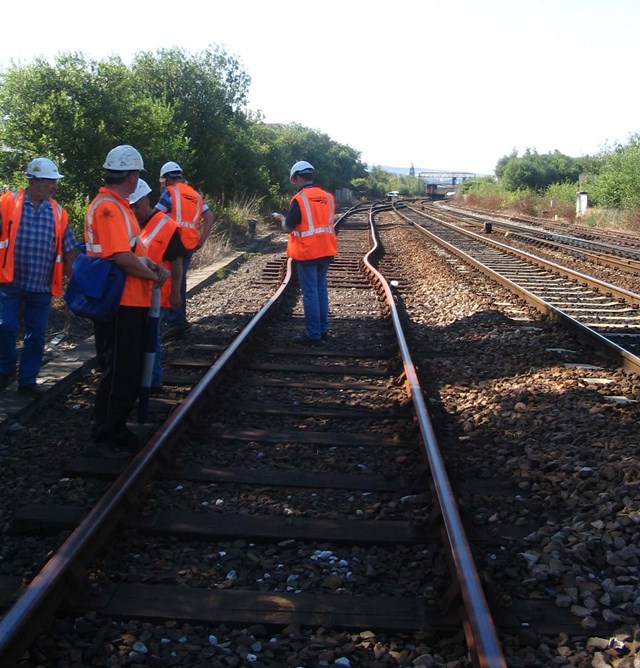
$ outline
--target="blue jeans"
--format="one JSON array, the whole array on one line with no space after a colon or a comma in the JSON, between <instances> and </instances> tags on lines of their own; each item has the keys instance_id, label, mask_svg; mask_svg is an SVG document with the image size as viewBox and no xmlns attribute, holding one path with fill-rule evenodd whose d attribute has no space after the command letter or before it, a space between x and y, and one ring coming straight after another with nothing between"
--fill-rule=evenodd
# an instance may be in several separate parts
<instances>
[{"instance_id":1,"label":"blue jeans","mask_svg":"<svg viewBox=\"0 0 640 668\"><path fill-rule=\"evenodd\" d=\"M297 261L298 278L303 298L304 317L307 336L312 339L320 339L322 334L328 332L328 317L329 305L327 283L327 273L332 258L326 258L321 260Z\"/></svg>"},{"instance_id":2,"label":"blue jeans","mask_svg":"<svg viewBox=\"0 0 640 668\"><path fill-rule=\"evenodd\" d=\"M16 340L20 324L20 313L23 308L24 320L24 337L18 372L18 385L34 385L42 363L51 302L51 293L30 292L16 287L12 284L2 284L0 288L0 374L12 375L18 365L17 359Z\"/></svg>"},{"instance_id":3,"label":"blue jeans","mask_svg":"<svg viewBox=\"0 0 640 668\"><path fill-rule=\"evenodd\" d=\"M166 309L165 312L165 320L168 327L178 324L183 324L187 322L186 313L187 295L187 273L191 263L195 250L189 250L183 257L183 270L180 288L180 293L182 301L181 307L177 311Z\"/></svg>"}]
</instances>

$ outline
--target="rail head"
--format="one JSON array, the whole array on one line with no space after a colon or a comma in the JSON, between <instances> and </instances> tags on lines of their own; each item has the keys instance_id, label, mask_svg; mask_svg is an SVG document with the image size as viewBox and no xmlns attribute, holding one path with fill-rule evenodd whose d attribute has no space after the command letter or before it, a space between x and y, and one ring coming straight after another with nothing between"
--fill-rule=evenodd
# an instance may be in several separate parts
<instances>
[{"instance_id":1,"label":"rail head","mask_svg":"<svg viewBox=\"0 0 640 668\"><path fill-rule=\"evenodd\" d=\"M640 358L599 333L580 322L561 309L549 303L537 295L497 272L472 256L431 232L398 211L397 213L422 234L427 236L469 265L477 269L517 295L537 310L560 322L582 340L587 341L627 371L640 375ZM619 299L625 299L635 307L640 303L640 295L587 276L520 250L485 238L472 232L456 229L456 231L469 237L476 238L484 244L488 244L527 260L550 266L552 270L557 271L569 279L581 282ZM447 227L455 227L434 217L441 224Z\"/></svg>"},{"instance_id":2,"label":"rail head","mask_svg":"<svg viewBox=\"0 0 640 668\"><path fill-rule=\"evenodd\" d=\"M367 271L380 285L388 305L399 347L408 387L413 403L442 516L467 615L466 633L468 646L474 658L474 663L481 668L506 668L506 664L491 615L470 548L447 473L444 461L429 415L424 396L403 330L400 317L390 285L372 264L372 260L380 250L374 223L374 213L382 209L372 206L370 210L370 234L374 242L373 247L365 257L364 262Z\"/></svg>"},{"instance_id":3,"label":"rail head","mask_svg":"<svg viewBox=\"0 0 640 668\"><path fill-rule=\"evenodd\" d=\"M155 434L124 469L82 521L58 548L0 621L0 666L11 666L16 664L41 627L69 590L77 567L85 563L90 556L96 553L109 534L110 528L119 522L129 501L157 467L161 453L172 446L186 427L193 408L208 402L209 388L220 379L230 361L239 354L248 340L275 305L281 302L291 283L292 263L290 258L287 262L285 275L275 292L217 360Z\"/></svg>"},{"instance_id":4,"label":"rail head","mask_svg":"<svg viewBox=\"0 0 640 668\"><path fill-rule=\"evenodd\" d=\"M157 434L151 439L123 471L94 508L51 557L44 570L30 583L21 597L0 622L0 655L3 665L9 666L18 661L27 644L33 639L43 621L42 614L48 614L68 590L74 563L80 556L96 553L101 539L98 528L101 524L117 522L127 501L135 491L137 484L146 477L156 464L159 453L172 444L178 438L187 422L190 406L208 401L209 388L219 381L228 362L238 355L258 325L284 296L292 278L292 262L289 258L285 277L275 293L193 389L188 398L173 412ZM427 455L439 489L438 495L446 529L460 581L463 599L468 612L469 648L477 658L476 664L482 668L503 668L505 664L475 567L455 504L415 370L411 360L390 286L369 261L371 254L380 251L372 219L373 205L369 214L373 248L364 260L367 270L381 286L391 310L391 316L397 333L406 375L420 425Z\"/></svg>"}]
</instances>

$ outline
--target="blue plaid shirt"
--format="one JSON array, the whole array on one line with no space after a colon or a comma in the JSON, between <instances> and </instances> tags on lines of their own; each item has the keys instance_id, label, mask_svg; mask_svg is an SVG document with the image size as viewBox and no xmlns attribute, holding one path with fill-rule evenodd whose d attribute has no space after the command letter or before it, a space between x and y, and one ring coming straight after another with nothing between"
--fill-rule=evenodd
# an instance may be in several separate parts
<instances>
[{"instance_id":1,"label":"blue plaid shirt","mask_svg":"<svg viewBox=\"0 0 640 668\"><path fill-rule=\"evenodd\" d=\"M43 200L36 211L25 192L20 225L18 230L15 242L14 257L14 277L13 286L31 292L50 292L55 254L55 224L53 211L49 200ZM71 227L67 225L63 238L63 254L70 251L77 246Z\"/></svg>"}]
</instances>

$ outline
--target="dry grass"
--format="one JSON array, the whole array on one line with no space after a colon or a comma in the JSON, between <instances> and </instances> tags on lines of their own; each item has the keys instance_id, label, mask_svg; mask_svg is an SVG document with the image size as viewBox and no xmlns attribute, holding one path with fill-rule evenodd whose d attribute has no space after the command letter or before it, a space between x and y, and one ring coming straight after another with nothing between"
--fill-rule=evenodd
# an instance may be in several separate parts
<instances>
[{"instance_id":1,"label":"dry grass","mask_svg":"<svg viewBox=\"0 0 640 668\"><path fill-rule=\"evenodd\" d=\"M603 209L593 209L589 208L581 221L590 227L613 230L618 230L630 233L640 234L640 209L625 210Z\"/></svg>"},{"instance_id":2,"label":"dry grass","mask_svg":"<svg viewBox=\"0 0 640 668\"><path fill-rule=\"evenodd\" d=\"M581 218L576 218L575 205L567 203L558 203L554 209L548 209L548 199L523 198L508 204L498 196L483 196L468 192L464 197L464 204L469 206L516 215L527 215L546 218L553 218L557 215L559 220L580 223L593 228L616 230L632 233L640 234L640 209L625 210L589 208Z\"/></svg>"},{"instance_id":3,"label":"dry grass","mask_svg":"<svg viewBox=\"0 0 640 668\"><path fill-rule=\"evenodd\" d=\"M246 241L248 234L248 219L255 219L260 220L262 217L260 211L261 200L254 198L243 198L232 202L223 209L221 208L214 212L215 223L205 245L193 256L192 267L197 268L209 265L230 252L237 244Z\"/></svg>"},{"instance_id":4,"label":"dry grass","mask_svg":"<svg viewBox=\"0 0 640 668\"><path fill-rule=\"evenodd\" d=\"M233 239L229 233L220 229L216 225L204 245L193 257L191 264L192 268L200 268L211 264L230 252L233 247Z\"/></svg>"}]
</instances>

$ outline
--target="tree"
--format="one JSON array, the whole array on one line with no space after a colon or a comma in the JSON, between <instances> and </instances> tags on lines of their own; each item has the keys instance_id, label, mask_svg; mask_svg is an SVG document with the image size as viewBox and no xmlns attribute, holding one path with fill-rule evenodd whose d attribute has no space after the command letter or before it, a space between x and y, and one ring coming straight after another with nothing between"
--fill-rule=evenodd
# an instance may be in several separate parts
<instances>
[{"instance_id":1,"label":"tree","mask_svg":"<svg viewBox=\"0 0 640 668\"><path fill-rule=\"evenodd\" d=\"M116 145L130 143L140 150L147 164L158 161L168 145L178 152L183 146L182 133L170 132L175 126L172 110L161 101L140 94L127 67L116 57L103 62L87 61L79 54L64 54L57 57L53 65L41 58L25 66L14 66L3 72L0 81L0 141L8 150L0 153L0 166L4 173L12 174L12 185L23 185L21 176L27 162L39 154L55 160L66 177L61 181L59 194L62 199L84 201L95 193L103 178L102 164L108 151Z\"/></svg>"},{"instance_id":2,"label":"tree","mask_svg":"<svg viewBox=\"0 0 640 668\"><path fill-rule=\"evenodd\" d=\"M521 189L528 189L538 192L542 192L554 183L572 183L577 181L582 169L579 160L564 155L557 151L546 154L538 154L535 150L527 149L522 157L513 154L506 159L501 159L496 170L502 185L506 190L514 192Z\"/></svg>"},{"instance_id":3,"label":"tree","mask_svg":"<svg viewBox=\"0 0 640 668\"><path fill-rule=\"evenodd\" d=\"M186 177L197 189L223 199L246 190L253 182L260 163L251 152L260 148L242 143L249 136L246 117L242 110L246 103L250 78L241 67L239 61L219 47L211 47L203 52L193 55L177 48L159 51L155 54L148 52L137 55L132 64L132 71L139 93L150 95L172 109L175 125L173 132L184 139L185 145L182 151L171 153L168 146L164 153L164 160L175 160L182 166Z\"/></svg>"},{"instance_id":4,"label":"tree","mask_svg":"<svg viewBox=\"0 0 640 668\"><path fill-rule=\"evenodd\" d=\"M318 184L329 190L350 187L353 179L366 177L365 165L360 160L360 153L348 146L331 141L330 136L297 124L263 124L256 130L265 149L264 159L272 181L280 192L285 192L291 188L289 181L289 171L292 164L298 160L304 159L313 164L316 170L316 179Z\"/></svg>"},{"instance_id":5,"label":"tree","mask_svg":"<svg viewBox=\"0 0 640 668\"><path fill-rule=\"evenodd\" d=\"M640 135L636 134L630 136L628 145L617 145L608 155L602 157L602 161L599 172L591 181L589 191L592 202L600 206L620 208L635 208L640 207L640 192L638 186L640 182Z\"/></svg>"},{"instance_id":6,"label":"tree","mask_svg":"<svg viewBox=\"0 0 640 668\"><path fill-rule=\"evenodd\" d=\"M88 199L94 195L103 178L102 165L107 152L117 144L131 143L143 154L147 174L157 175L162 164L170 159L181 163L187 180L221 207L238 195L274 199L289 190L288 171L294 161L303 157L315 164L320 184L329 189L349 187L353 179L367 176L358 151L331 140L326 134L297 125L266 125L259 115L245 111L249 79L237 60L216 46L194 56L177 48L137 54L130 68L117 57L97 62L72 53L59 55L52 64L40 58L27 65L13 66L0 74L0 166L10 186L24 185L24 165L37 154L53 158L65 175L58 194L69 210L76 228L80 227Z\"/></svg>"},{"instance_id":7,"label":"tree","mask_svg":"<svg viewBox=\"0 0 640 668\"><path fill-rule=\"evenodd\" d=\"M506 166L510 160L518 158L518 154L517 149L513 148L511 154L506 155L499 159L497 163L494 171L497 178L501 178L503 176L504 170Z\"/></svg>"}]
</instances>

